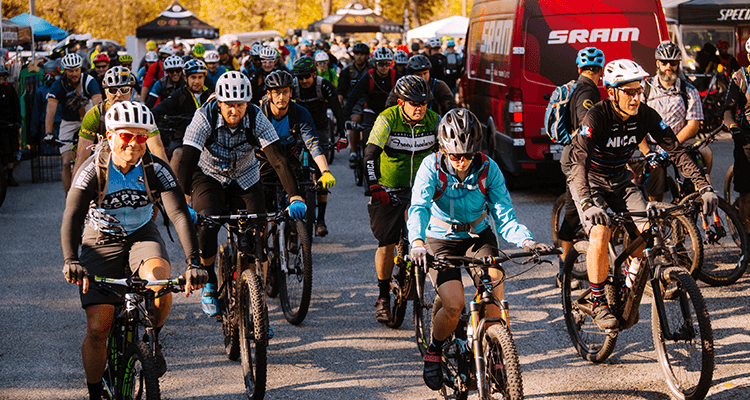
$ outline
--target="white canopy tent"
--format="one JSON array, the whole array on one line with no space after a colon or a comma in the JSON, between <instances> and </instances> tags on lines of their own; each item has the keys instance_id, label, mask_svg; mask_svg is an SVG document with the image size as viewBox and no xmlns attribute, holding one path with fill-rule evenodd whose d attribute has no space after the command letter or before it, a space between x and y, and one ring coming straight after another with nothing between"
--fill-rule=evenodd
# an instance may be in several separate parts
<instances>
[{"instance_id":1,"label":"white canopy tent","mask_svg":"<svg viewBox=\"0 0 750 400\"><path fill-rule=\"evenodd\" d=\"M433 22L411 30L407 31L407 40L418 39L428 39L437 36L449 36L453 38L464 38L468 28L469 18L458 16L453 16Z\"/></svg>"}]
</instances>

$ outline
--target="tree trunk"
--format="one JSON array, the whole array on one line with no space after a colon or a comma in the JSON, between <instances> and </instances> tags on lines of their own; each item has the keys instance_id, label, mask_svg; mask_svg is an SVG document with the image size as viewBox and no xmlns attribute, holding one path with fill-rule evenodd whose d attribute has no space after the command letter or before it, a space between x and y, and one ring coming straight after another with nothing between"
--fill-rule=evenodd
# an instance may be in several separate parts
<instances>
[{"instance_id":1,"label":"tree trunk","mask_svg":"<svg viewBox=\"0 0 750 400\"><path fill-rule=\"evenodd\" d=\"M419 12L418 0L409 0L410 2L411 8L412 20L414 24L411 28L412 29L416 28L422 25L420 17Z\"/></svg>"},{"instance_id":2,"label":"tree trunk","mask_svg":"<svg viewBox=\"0 0 750 400\"><path fill-rule=\"evenodd\" d=\"M323 17L324 18L330 15L331 14L332 4L332 0L321 0Z\"/></svg>"}]
</instances>

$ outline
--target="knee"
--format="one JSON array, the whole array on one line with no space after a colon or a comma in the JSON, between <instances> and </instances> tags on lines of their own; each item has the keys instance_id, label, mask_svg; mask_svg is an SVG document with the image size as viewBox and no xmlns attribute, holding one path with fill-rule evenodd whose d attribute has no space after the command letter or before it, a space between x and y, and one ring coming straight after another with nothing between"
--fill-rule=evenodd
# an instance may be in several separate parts
<instances>
[{"instance_id":1,"label":"knee","mask_svg":"<svg viewBox=\"0 0 750 400\"><path fill-rule=\"evenodd\" d=\"M141 270L141 276L143 279L154 280L158 280L169 279L171 275L170 266L169 262L163 258L159 257L155 257L145 261L143 266Z\"/></svg>"},{"instance_id":2,"label":"knee","mask_svg":"<svg viewBox=\"0 0 750 400\"><path fill-rule=\"evenodd\" d=\"M442 308L447 315L449 319L454 320L459 318L464 306L463 301L463 297L459 298L453 299L446 299L443 301Z\"/></svg>"},{"instance_id":3,"label":"knee","mask_svg":"<svg viewBox=\"0 0 750 400\"><path fill-rule=\"evenodd\" d=\"M87 328L86 337L89 342L96 344L105 343L109 335L111 326L111 321L107 321L103 319L94 319L87 322Z\"/></svg>"}]
</instances>

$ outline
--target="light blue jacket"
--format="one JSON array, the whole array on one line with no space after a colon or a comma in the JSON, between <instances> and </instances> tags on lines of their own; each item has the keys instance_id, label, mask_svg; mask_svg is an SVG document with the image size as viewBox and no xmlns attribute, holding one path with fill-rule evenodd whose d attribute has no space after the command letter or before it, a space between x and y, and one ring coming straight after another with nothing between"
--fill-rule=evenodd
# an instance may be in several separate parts
<instances>
[{"instance_id":1,"label":"light blue jacket","mask_svg":"<svg viewBox=\"0 0 750 400\"><path fill-rule=\"evenodd\" d=\"M454 240L470 238L469 232L448 233L448 229L430 223L431 216L452 224L466 224L477 220L485 212L485 204L489 203L489 215L493 218L498 234L506 241L522 248L525 239L533 239L531 232L517 220L503 176L496 162L491 159L479 167L474 163L469 174L464 181L464 185L472 187L453 188L459 182L449 162L442 163L441 168L446 172L447 184L443 195L433 202L434 193L440 185L436 168L436 158L440 153L433 153L425 158L419 168L413 186L407 224L410 244L417 239L424 240L426 236L439 239ZM480 191L478 181L484 168L488 168L486 185L487 189L487 197ZM475 231L479 233L488 227L490 221L486 218L475 226Z\"/></svg>"}]
</instances>

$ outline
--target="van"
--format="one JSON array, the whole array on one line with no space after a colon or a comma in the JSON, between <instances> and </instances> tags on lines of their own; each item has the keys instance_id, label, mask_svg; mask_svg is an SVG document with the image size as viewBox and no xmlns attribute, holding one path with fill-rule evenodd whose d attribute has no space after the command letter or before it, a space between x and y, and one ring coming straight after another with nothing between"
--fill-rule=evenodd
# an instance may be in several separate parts
<instances>
[{"instance_id":1,"label":"van","mask_svg":"<svg viewBox=\"0 0 750 400\"><path fill-rule=\"evenodd\" d=\"M607 61L625 58L635 60L651 74L656 72L654 53L660 42L668 39L668 31L660 0L626 1L605 3L593 0L475 0L471 11L465 46L466 70L460 85L462 104L478 117L483 126L486 140L485 149L498 163L510 182L524 170L535 170L547 165L552 166L559 162L562 146L552 143L546 134L543 121L549 97L554 88L578 77L575 56L580 49L591 46L601 49Z\"/></svg>"}]
</instances>

